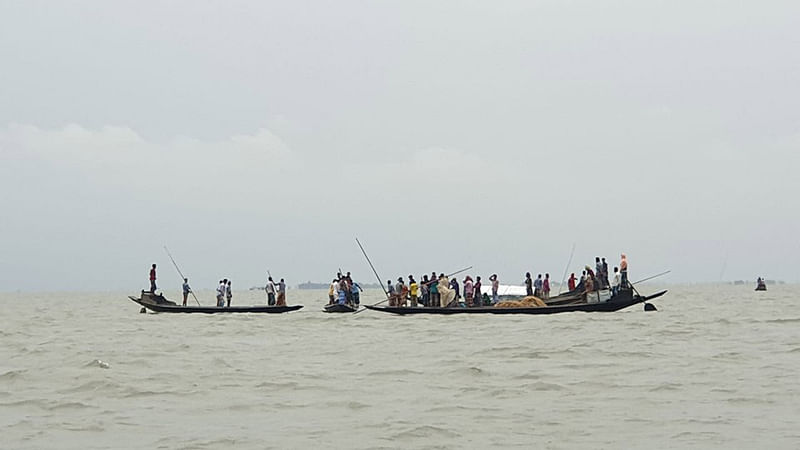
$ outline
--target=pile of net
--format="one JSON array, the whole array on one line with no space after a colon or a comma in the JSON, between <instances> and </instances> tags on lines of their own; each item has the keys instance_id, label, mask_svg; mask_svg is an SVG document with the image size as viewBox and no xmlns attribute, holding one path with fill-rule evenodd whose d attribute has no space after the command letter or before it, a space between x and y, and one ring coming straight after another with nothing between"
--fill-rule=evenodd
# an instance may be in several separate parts
<instances>
[{"instance_id":1,"label":"pile of net","mask_svg":"<svg viewBox=\"0 0 800 450\"><path fill-rule=\"evenodd\" d=\"M524 308L539 307L543 307L547 306L544 301L534 296L528 296L518 300L510 300L502 301L498 302L495 306L497 308Z\"/></svg>"}]
</instances>

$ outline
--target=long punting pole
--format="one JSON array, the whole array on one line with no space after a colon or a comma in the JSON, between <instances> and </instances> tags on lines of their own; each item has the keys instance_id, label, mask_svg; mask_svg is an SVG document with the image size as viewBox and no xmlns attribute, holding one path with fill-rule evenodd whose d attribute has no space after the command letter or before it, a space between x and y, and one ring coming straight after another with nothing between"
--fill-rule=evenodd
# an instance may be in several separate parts
<instances>
[{"instance_id":1,"label":"long punting pole","mask_svg":"<svg viewBox=\"0 0 800 450\"><path fill-rule=\"evenodd\" d=\"M560 284L559 287L558 296L561 293L564 281L565 281L566 275L569 269L569 267L573 258L575 247L575 243L573 243L573 244L569 259L567 264Z\"/></svg>"},{"instance_id":2,"label":"long punting pole","mask_svg":"<svg viewBox=\"0 0 800 450\"><path fill-rule=\"evenodd\" d=\"M641 283L667 274L671 272L671 270L667 270L667 271L642 279L630 284L633 285Z\"/></svg>"},{"instance_id":3,"label":"long punting pole","mask_svg":"<svg viewBox=\"0 0 800 450\"><path fill-rule=\"evenodd\" d=\"M182 273L171 254L170 253L166 245L165 244L164 248L168 256L172 262L182 280L186 278ZM193 291L192 289L190 292L197 303L199 307L200 306L201 306L198 300Z\"/></svg>"},{"instance_id":4,"label":"long punting pole","mask_svg":"<svg viewBox=\"0 0 800 450\"><path fill-rule=\"evenodd\" d=\"M379 283L387 298L387 300L389 296L388 292L385 287L384 287L380 277L374 267L366 253L358 238L355 238L356 241L365 257L369 264Z\"/></svg>"}]
</instances>

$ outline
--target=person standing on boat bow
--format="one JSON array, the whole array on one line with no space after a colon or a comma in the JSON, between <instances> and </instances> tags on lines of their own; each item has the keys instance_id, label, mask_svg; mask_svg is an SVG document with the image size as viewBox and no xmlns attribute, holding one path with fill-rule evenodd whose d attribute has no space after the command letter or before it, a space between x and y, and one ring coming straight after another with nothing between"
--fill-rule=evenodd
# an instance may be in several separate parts
<instances>
[{"instance_id":1,"label":"person standing on boat bow","mask_svg":"<svg viewBox=\"0 0 800 450\"><path fill-rule=\"evenodd\" d=\"M187 306L187 301L188 295L192 292L190 287L188 283L188 278L184 278L184 282L182 286L183 297L183 301L182 306Z\"/></svg>"},{"instance_id":2,"label":"person standing on boat bow","mask_svg":"<svg viewBox=\"0 0 800 450\"><path fill-rule=\"evenodd\" d=\"M268 276L268 281L265 287L265 289L267 296L267 302L268 306L274 306L276 302L276 289L275 284L271 276Z\"/></svg>"},{"instance_id":3,"label":"person standing on boat bow","mask_svg":"<svg viewBox=\"0 0 800 450\"><path fill-rule=\"evenodd\" d=\"M620 288L623 289L629 289L628 280L628 263L627 259L626 254L622 253L621 256L621 260L619 268L620 268L621 279Z\"/></svg>"},{"instance_id":4,"label":"person standing on boat bow","mask_svg":"<svg viewBox=\"0 0 800 450\"><path fill-rule=\"evenodd\" d=\"M150 269L149 276L150 286L150 290L154 295L155 293L157 288L156 283L156 264L152 264L151 271Z\"/></svg>"},{"instance_id":5,"label":"person standing on boat bow","mask_svg":"<svg viewBox=\"0 0 800 450\"><path fill-rule=\"evenodd\" d=\"M225 288L225 292L227 303L227 307L231 307L232 291L231 282L232 281L228 280Z\"/></svg>"}]
</instances>

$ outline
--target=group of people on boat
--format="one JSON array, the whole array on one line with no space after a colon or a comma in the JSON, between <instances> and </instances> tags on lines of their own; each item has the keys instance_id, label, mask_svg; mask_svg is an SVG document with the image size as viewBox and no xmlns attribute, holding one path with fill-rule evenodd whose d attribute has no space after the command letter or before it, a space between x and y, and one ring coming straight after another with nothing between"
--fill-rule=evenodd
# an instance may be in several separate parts
<instances>
[{"instance_id":1,"label":"group of people on boat","mask_svg":"<svg viewBox=\"0 0 800 450\"><path fill-rule=\"evenodd\" d=\"M270 306L286 306L286 283L282 277L278 283L274 282L270 274L265 289L267 296L267 304ZM230 279L225 278L220 280L216 289L216 307L230 307L232 298L232 283ZM149 274L150 288L150 292L156 295L157 286L156 284L157 276L156 270L158 265L152 264ZM193 292L190 286L187 278L183 278L182 290L183 298L182 306L187 306L187 300L189 295Z\"/></svg>"},{"instance_id":2,"label":"group of people on boat","mask_svg":"<svg viewBox=\"0 0 800 450\"><path fill-rule=\"evenodd\" d=\"M385 290L388 298L389 306L402 307L440 307L438 308L461 306L462 300L464 306L469 307L483 306L487 303L481 276L476 276L474 280L470 275L465 276L460 285L458 278L448 276L443 273L432 272L430 276L422 275L419 282L413 275L408 275L408 282L400 276L394 284L391 280L387 280ZM489 278L492 296L488 304L497 303L498 296L499 280L497 275L493 274Z\"/></svg>"},{"instance_id":3,"label":"group of people on boat","mask_svg":"<svg viewBox=\"0 0 800 450\"><path fill-rule=\"evenodd\" d=\"M267 306L286 306L286 283L282 277L278 283L274 283L272 276L268 274L268 280L265 287L265 291L267 296Z\"/></svg>"},{"instance_id":4,"label":"group of people on boat","mask_svg":"<svg viewBox=\"0 0 800 450\"><path fill-rule=\"evenodd\" d=\"M626 254L621 254L621 259L619 267L613 267L614 276L609 280L609 267L605 257L595 257L595 271L587 264L583 270L579 282L574 273L571 273L568 282L568 288L570 292L593 292L606 289L611 289L613 296L621 289L629 287L628 280L628 263Z\"/></svg>"},{"instance_id":5,"label":"group of people on boat","mask_svg":"<svg viewBox=\"0 0 800 450\"><path fill-rule=\"evenodd\" d=\"M419 281L412 275L407 276L407 281L400 276L395 283L388 279L385 288L389 305L395 307L453 307L460 306L469 307L492 306L499 302L499 279L496 273L489 276L489 286L484 286L480 275L473 278L468 274L459 285L457 278L432 272L430 276L424 274ZM607 289L611 289L611 295L616 295L620 289L629 287L627 274L628 264L626 255L622 253L619 267L613 267L613 276L610 280L609 268L606 258L596 257L594 270L587 264L579 280L573 272L568 279L569 295L578 295ZM527 297L532 296L545 301L551 299L552 281L549 273L540 274L534 279L530 272L526 272L524 282Z\"/></svg>"},{"instance_id":6,"label":"group of people on boat","mask_svg":"<svg viewBox=\"0 0 800 450\"><path fill-rule=\"evenodd\" d=\"M329 305L337 304L346 305L356 308L360 305L360 291L363 290L359 284L354 282L349 271L344 275L340 272L338 272L336 278L333 278L329 288Z\"/></svg>"}]
</instances>

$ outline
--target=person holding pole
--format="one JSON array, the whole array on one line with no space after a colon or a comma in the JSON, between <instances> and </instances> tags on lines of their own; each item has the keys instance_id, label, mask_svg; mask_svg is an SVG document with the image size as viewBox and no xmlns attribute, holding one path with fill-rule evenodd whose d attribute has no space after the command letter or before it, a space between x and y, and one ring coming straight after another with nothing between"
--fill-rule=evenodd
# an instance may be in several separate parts
<instances>
[{"instance_id":1,"label":"person holding pole","mask_svg":"<svg viewBox=\"0 0 800 450\"><path fill-rule=\"evenodd\" d=\"M182 306L187 306L187 301L189 293L191 293L192 292L190 287L188 283L188 278L184 278L184 282L182 286L183 296L183 302Z\"/></svg>"}]
</instances>

